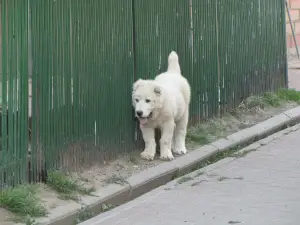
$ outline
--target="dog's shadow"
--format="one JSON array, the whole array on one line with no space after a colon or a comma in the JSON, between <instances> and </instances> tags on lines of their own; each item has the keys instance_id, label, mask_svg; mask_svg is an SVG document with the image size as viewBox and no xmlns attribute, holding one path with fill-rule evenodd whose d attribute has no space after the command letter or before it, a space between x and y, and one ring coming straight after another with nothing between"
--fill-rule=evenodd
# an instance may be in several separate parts
<instances>
[{"instance_id":1,"label":"dog's shadow","mask_svg":"<svg viewBox=\"0 0 300 225\"><path fill-rule=\"evenodd\" d=\"M156 148L156 152L159 153L160 151L160 142L159 142L161 137L161 133L160 129L155 129L155 134Z\"/></svg>"}]
</instances>

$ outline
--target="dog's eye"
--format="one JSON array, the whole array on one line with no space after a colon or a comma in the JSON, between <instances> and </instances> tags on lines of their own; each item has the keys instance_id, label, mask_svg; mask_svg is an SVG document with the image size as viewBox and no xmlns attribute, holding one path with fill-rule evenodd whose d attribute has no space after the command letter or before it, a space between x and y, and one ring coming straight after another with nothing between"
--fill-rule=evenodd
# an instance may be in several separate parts
<instances>
[{"instance_id":1,"label":"dog's eye","mask_svg":"<svg viewBox=\"0 0 300 225\"><path fill-rule=\"evenodd\" d=\"M146 98L146 103L148 103L152 100L147 99Z\"/></svg>"},{"instance_id":2,"label":"dog's eye","mask_svg":"<svg viewBox=\"0 0 300 225\"><path fill-rule=\"evenodd\" d=\"M137 102L139 102L139 100L137 99L134 100Z\"/></svg>"}]
</instances>

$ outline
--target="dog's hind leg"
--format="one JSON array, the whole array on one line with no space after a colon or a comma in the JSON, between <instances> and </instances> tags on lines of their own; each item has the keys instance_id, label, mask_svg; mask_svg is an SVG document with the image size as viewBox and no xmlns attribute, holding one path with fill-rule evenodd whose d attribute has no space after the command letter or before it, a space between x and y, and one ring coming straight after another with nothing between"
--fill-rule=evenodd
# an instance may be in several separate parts
<instances>
[{"instance_id":1,"label":"dog's hind leg","mask_svg":"<svg viewBox=\"0 0 300 225\"><path fill-rule=\"evenodd\" d=\"M143 152L141 154L141 158L148 160L154 160L155 155L156 151L155 134L154 129L152 128L145 127L141 127L142 135L143 135L143 139L145 143L145 148Z\"/></svg>"},{"instance_id":2,"label":"dog's hind leg","mask_svg":"<svg viewBox=\"0 0 300 225\"><path fill-rule=\"evenodd\" d=\"M186 154L187 150L186 149L185 142L187 130L188 118L188 111L186 111L186 112L182 118L177 122L174 134L175 138L175 145L173 149L173 151L174 153L179 155Z\"/></svg>"}]
</instances>

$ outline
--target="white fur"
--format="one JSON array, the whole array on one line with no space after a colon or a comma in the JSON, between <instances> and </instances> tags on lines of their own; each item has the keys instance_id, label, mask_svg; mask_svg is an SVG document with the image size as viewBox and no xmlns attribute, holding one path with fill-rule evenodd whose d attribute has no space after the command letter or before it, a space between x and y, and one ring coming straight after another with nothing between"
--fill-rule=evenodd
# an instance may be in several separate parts
<instances>
[{"instance_id":1,"label":"white fur","mask_svg":"<svg viewBox=\"0 0 300 225\"><path fill-rule=\"evenodd\" d=\"M160 74L153 80L144 80L140 79L134 83L132 96L133 104L136 114L140 122L140 126L145 144L145 148L141 155L142 158L149 160L153 160L156 152L156 146L154 134L154 129L159 127L161 131L160 148L160 158L163 160L170 160L174 159L171 148L175 154L184 154L187 152L185 142L188 121L189 113L189 108L191 92L189 83L181 74L178 55L173 50L168 57L168 68L166 72ZM139 111L140 116L137 115Z\"/></svg>"}]
</instances>

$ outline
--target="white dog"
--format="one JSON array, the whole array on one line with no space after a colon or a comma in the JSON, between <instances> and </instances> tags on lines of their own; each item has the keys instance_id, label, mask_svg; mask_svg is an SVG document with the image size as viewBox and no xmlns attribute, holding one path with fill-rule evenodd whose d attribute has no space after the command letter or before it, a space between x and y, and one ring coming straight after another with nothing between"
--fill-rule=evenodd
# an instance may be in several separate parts
<instances>
[{"instance_id":1,"label":"white dog","mask_svg":"<svg viewBox=\"0 0 300 225\"><path fill-rule=\"evenodd\" d=\"M170 160L174 159L171 148L175 154L184 154L187 152L185 142L188 121L189 113L189 108L191 92L189 83L181 74L178 55L173 50L168 57L168 68L166 72L160 74L153 80L144 80L140 79L133 84L132 100L136 116L139 120L142 133L145 144L145 148L141 155L142 159L153 160L156 152L155 134L154 129L158 127L161 131L160 148L160 159L165 160Z\"/></svg>"}]
</instances>

